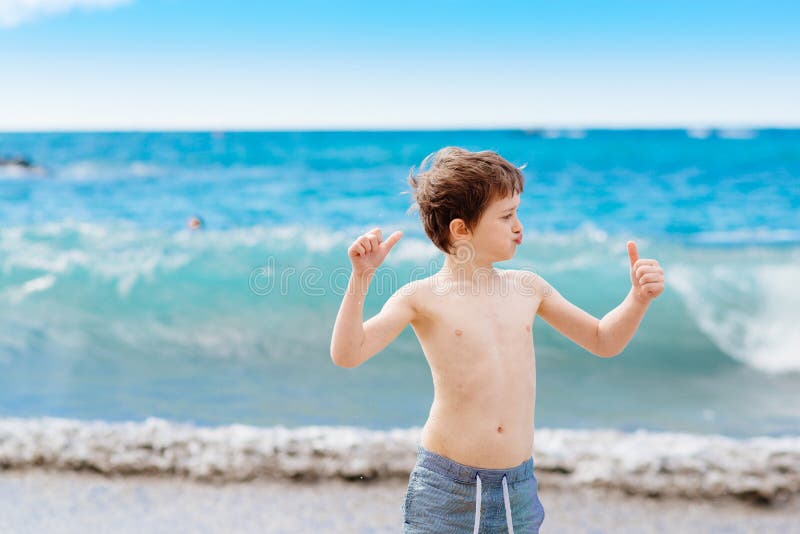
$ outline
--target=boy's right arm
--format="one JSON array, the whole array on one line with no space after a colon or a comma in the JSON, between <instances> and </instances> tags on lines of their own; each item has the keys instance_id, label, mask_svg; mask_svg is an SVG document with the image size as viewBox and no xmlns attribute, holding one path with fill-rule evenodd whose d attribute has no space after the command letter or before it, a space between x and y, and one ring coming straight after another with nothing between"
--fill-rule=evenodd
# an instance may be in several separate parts
<instances>
[{"instance_id":1,"label":"boy's right arm","mask_svg":"<svg viewBox=\"0 0 800 534\"><path fill-rule=\"evenodd\" d=\"M337 316L331 343L331 356L335 364L348 368L357 367L382 350L403 331L406 326L414 319L415 312L405 285L397 290L386 302L380 312L362 324L364 296L367 292L369 282L351 277L351 281Z\"/></svg>"},{"instance_id":2,"label":"boy's right arm","mask_svg":"<svg viewBox=\"0 0 800 534\"><path fill-rule=\"evenodd\" d=\"M353 269L333 330L330 350L333 363L343 367L356 367L387 346L414 318L414 309L405 286L396 291L387 301L379 313L363 323L363 305L370 283L375 271L391 248L402 236L402 232L395 232L385 241L381 242L381 231L376 228L355 241L348 251Z\"/></svg>"}]
</instances>

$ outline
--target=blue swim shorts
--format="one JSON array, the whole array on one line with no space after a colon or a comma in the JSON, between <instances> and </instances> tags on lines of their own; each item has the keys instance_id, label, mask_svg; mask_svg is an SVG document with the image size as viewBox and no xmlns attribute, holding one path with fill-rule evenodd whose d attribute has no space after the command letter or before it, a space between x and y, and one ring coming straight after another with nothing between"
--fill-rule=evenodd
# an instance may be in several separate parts
<instances>
[{"instance_id":1,"label":"blue swim shorts","mask_svg":"<svg viewBox=\"0 0 800 534\"><path fill-rule=\"evenodd\" d=\"M409 483L402 508L404 519L404 533L409 534L434 533L438 534L501 533L531 534L538 533L545 516L543 507L538 495L538 482L534 475L534 463L532 457L517 466L506 469L483 469L462 464L428 450L419 445L416 464L409 477Z\"/></svg>"}]
</instances>

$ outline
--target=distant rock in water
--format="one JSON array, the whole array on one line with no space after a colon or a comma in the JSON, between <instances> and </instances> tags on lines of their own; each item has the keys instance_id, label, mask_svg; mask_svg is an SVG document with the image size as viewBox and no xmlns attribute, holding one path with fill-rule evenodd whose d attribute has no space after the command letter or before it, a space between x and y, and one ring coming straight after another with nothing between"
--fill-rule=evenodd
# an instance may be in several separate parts
<instances>
[{"instance_id":1,"label":"distant rock in water","mask_svg":"<svg viewBox=\"0 0 800 534\"><path fill-rule=\"evenodd\" d=\"M13 174L44 174L44 168L33 163L30 159L23 157L0 157L0 172L9 172Z\"/></svg>"}]
</instances>

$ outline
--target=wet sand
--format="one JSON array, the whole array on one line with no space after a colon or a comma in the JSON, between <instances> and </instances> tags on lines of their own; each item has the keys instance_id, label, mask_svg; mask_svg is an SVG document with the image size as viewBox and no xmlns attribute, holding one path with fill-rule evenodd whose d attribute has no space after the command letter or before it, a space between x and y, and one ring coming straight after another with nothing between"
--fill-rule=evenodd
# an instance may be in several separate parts
<instances>
[{"instance_id":1,"label":"wet sand","mask_svg":"<svg viewBox=\"0 0 800 534\"><path fill-rule=\"evenodd\" d=\"M200 482L180 477L114 476L34 469L0 472L0 531L5 532L168 532L351 533L402 533L401 506L408 480L292 482L264 480L219 484ZM713 499L659 498L626 495L619 491L588 488L564 489L540 485L540 497L547 511L541 533L706 533L800 533L800 496L767 506L749 503L732 498Z\"/></svg>"}]
</instances>

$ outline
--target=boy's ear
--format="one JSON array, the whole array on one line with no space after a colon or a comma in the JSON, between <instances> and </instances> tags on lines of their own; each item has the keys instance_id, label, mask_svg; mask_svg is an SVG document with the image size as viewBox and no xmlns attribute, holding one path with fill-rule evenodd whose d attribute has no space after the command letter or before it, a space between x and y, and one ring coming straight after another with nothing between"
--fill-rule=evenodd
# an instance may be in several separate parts
<instances>
[{"instance_id":1,"label":"boy's ear","mask_svg":"<svg viewBox=\"0 0 800 534\"><path fill-rule=\"evenodd\" d=\"M457 218L450 221L449 227L450 233L453 241L456 241L470 237L471 233L463 219Z\"/></svg>"}]
</instances>

